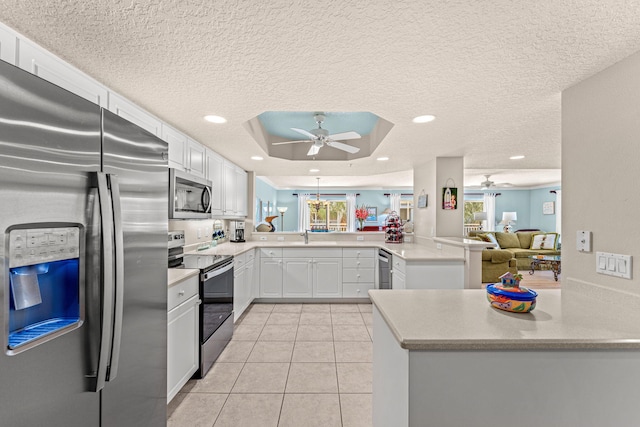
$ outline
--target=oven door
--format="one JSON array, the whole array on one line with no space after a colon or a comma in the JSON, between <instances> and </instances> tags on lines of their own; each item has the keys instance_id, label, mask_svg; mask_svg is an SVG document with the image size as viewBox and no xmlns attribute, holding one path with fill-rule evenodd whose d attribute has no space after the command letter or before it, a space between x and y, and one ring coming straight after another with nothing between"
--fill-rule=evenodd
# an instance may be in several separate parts
<instances>
[{"instance_id":1,"label":"oven door","mask_svg":"<svg viewBox=\"0 0 640 427\"><path fill-rule=\"evenodd\" d=\"M200 333L201 339L201 343L205 343L233 312L233 293L234 283L233 258L230 258L227 262L205 273L202 273L201 288L200 296L203 302L200 307L201 315L201 328Z\"/></svg>"}]
</instances>

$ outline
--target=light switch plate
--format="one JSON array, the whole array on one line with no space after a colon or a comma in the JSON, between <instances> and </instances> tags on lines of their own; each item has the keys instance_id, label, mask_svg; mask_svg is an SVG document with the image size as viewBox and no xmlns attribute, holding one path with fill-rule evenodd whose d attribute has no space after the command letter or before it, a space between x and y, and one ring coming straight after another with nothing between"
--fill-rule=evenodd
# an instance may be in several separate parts
<instances>
[{"instance_id":1,"label":"light switch plate","mask_svg":"<svg viewBox=\"0 0 640 427\"><path fill-rule=\"evenodd\" d=\"M357 236L357 241L362 241L364 240L364 236Z\"/></svg>"},{"instance_id":2,"label":"light switch plate","mask_svg":"<svg viewBox=\"0 0 640 427\"><path fill-rule=\"evenodd\" d=\"M591 252L591 231L586 231L578 230L577 235L576 247L578 251L583 252Z\"/></svg>"},{"instance_id":3,"label":"light switch plate","mask_svg":"<svg viewBox=\"0 0 640 427\"><path fill-rule=\"evenodd\" d=\"M282 236L278 236L277 239L279 241L283 241L286 239Z\"/></svg>"},{"instance_id":4,"label":"light switch plate","mask_svg":"<svg viewBox=\"0 0 640 427\"><path fill-rule=\"evenodd\" d=\"M260 240L262 241L266 241L267 239L267 237L265 236L260 236Z\"/></svg>"},{"instance_id":5,"label":"light switch plate","mask_svg":"<svg viewBox=\"0 0 640 427\"><path fill-rule=\"evenodd\" d=\"M596 272L600 274L608 275L622 278L631 279L632 265L632 255L625 255L601 252L596 252Z\"/></svg>"}]
</instances>

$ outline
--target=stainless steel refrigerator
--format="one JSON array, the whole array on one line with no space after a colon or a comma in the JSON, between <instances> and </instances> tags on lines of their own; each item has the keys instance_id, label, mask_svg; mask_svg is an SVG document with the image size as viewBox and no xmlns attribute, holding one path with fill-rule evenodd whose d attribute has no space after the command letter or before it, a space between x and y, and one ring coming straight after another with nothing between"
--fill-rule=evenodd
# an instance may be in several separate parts
<instances>
[{"instance_id":1,"label":"stainless steel refrigerator","mask_svg":"<svg viewBox=\"0 0 640 427\"><path fill-rule=\"evenodd\" d=\"M0 426L166 426L167 228L168 182L166 142L86 100L0 60L0 263L3 269L0 278L0 342Z\"/></svg>"}]
</instances>

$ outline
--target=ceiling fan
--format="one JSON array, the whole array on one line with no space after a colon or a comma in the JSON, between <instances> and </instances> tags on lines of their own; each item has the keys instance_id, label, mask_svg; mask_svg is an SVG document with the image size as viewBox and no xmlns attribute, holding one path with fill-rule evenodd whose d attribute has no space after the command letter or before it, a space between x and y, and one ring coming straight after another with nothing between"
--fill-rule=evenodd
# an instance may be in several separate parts
<instances>
[{"instance_id":1,"label":"ceiling fan","mask_svg":"<svg viewBox=\"0 0 640 427\"><path fill-rule=\"evenodd\" d=\"M313 129L309 131L297 128L290 128L293 130L309 138L302 140L288 141L272 143L272 145L279 145L306 142L314 142L306 155L311 156L316 155L324 145L344 151L353 154L359 152L360 148L348 145L337 141L342 140L360 139L361 135L354 131L345 132L334 134L329 134L328 130L321 127L325 119L325 114L317 113L313 116L318 125L318 129Z\"/></svg>"},{"instance_id":2,"label":"ceiling fan","mask_svg":"<svg viewBox=\"0 0 640 427\"><path fill-rule=\"evenodd\" d=\"M485 181L481 182L479 186L481 190L485 190L489 189L493 187L512 187L512 184L508 183L495 183L494 181L490 180L491 175L484 175L485 177Z\"/></svg>"}]
</instances>

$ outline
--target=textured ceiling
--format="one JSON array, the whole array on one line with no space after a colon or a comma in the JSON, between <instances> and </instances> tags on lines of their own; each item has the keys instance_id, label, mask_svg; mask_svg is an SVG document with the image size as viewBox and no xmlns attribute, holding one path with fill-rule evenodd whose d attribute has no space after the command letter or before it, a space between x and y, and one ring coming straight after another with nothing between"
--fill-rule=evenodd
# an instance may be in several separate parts
<instances>
[{"instance_id":1,"label":"textured ceiling","mask_svg":"<svg viewBox=\"0 0 640 427\"><path fill-rule=\"evenodd\" d=\"M403 171L439 156L464 156L467 169L520 169L524 163L509 161L509 154L524 154L529 169L556 169L560 167L560 91L640 50L640 2L599 0L485 1L370 0L350 1L273 0L269 1L206 0L1 0L0 20L171 124L245 168L261 175L309 176L310 163L266 158L263 162L250 161L250 155L267 155L241 124L265 111L370 111L396 124L371 157L350 162L322 162L320 176L361 176ZM229 120L226 125L213 125L201 119L206 114L222 115ZM436 114L436 121L426 124L413 124L410 119L421 114ZM377 156L390 156L389 162L375 162Z\"/></svg>"}]
</instances>

